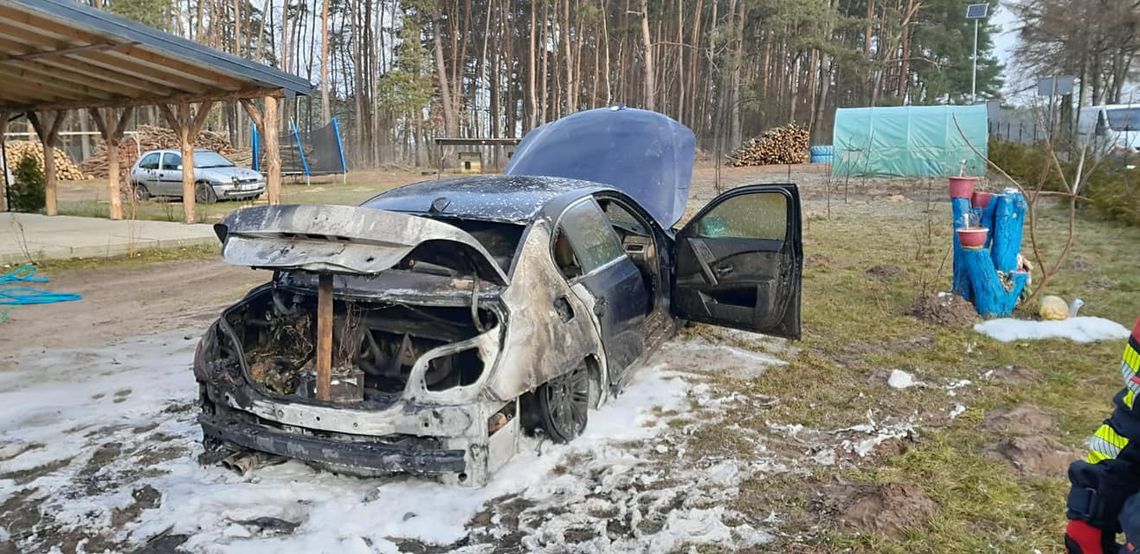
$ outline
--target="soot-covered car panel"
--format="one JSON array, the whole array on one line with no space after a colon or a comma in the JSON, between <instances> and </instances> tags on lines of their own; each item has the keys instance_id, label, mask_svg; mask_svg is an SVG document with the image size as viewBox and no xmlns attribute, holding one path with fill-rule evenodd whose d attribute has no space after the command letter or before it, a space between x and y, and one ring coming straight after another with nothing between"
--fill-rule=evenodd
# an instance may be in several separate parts
<instances>
[{"instance_id":1,"label":"soot-covered car panel","mask_svg":"<svg viewBox=\"0 0 1140 554\"><path fill-rule=\"evenodd\" d=\"M542 127L524 141L507 175L435 180L388 191L355 208L340 206L262 206L236 211L216 226L227 262L274 271L273 279L224 312L200 344L194 368L201 386L206 457L245 468L265 455L298 459L338 471L369 475L399 472L438 475L455 482L479 484L513 455L520 432L540 433L556 441L571 441L588 423L588 411L619 392L641 360L674 332L678 320L693 320L792 337L799 335L799 284L802 262L798 195L793 185L743 186L717 198L680 230L672 229L685 207L676 205L678 186L687 190L692 161L691 132L653 111L604 109L577 114ZM618 129L622 148L646 155L639 161L610 156L601 161L616 175L628 163L666 164L642 175L657 185L609 177L592 165L565 160L544 165L527 158L558 155L557 143L573 140L612 145ZM575 179L575 168L588 168L589 181ZM554 175L521 175L522 169Z\"/></svg>"}]
</instances>

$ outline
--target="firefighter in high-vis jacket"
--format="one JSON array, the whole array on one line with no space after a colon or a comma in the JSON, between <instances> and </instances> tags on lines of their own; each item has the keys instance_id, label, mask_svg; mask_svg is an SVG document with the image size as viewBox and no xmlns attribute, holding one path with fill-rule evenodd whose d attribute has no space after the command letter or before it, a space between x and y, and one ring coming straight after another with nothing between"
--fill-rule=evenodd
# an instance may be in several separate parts
<instances>
[{"instance_id":1,"label":"firefighter in high-vis jacket","mask_svg":"<svg viewBox=\"0 0 1140 554\"><path fill-rule=\"evenodd\" d=\"M1121 372L1125 386L1114 398L1115 411L1096 431L1090 442L1090 449L1086 460L1074 462L1068 470L1071 487L1067 502L1068 523L1065 536L1066 551L1072 554L1101 554L1132 553L1140 549L1140 398L1140 320L1138 320L1124 349ZM1125 545L1119 545L1115 542L1117 532L1124 532Z\"/></svg>"}]
</instances>

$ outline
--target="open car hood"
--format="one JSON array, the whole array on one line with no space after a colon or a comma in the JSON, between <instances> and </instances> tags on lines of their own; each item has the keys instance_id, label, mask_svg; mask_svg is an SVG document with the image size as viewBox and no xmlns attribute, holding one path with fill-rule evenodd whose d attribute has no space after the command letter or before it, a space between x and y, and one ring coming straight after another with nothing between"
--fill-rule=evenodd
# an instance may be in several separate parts
<instances>
[{"instance_id":1,"label":"open car hood","mask_svg":"<svg viewBox=\"0 0 1140 554\"><path fill-rule=\"evenodd\" d=\"M627 194L640 204L666 229L671 228L683 215L690 185L695 155L695 138L691 129L664 115L650 111L620 107L582 111L539 127L526 134L504 172L508 175L544 176L571 178L609 185Z\"/></svg>"},{"instance_id":2,"label":"open car hood","mask_svg":"<svg viewBox=\"0 0 1140 554\"><path fill-rule=\"evenodd\" d=\"M225 261L233 265L274 269L289 269L355 275L374 275L395 266L418 246L428 241L446 241L455 243L456 257L465 255L473 264L479 277L499 285L509 284L506 275L480 243L468 233L452 225L423 217L368 208L327 205L280 205L248 207L234 211L213 227L222 243L222 254Z\"/></svg>"}]
</instances>

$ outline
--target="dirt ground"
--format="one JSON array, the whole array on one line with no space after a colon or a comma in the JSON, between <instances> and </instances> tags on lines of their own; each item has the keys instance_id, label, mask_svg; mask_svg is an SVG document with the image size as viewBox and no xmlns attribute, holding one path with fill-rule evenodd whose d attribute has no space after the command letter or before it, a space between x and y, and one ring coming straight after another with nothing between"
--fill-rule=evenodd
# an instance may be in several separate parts
<instances>
[{"instance_id":1,"label":"dirt ground","mask_svg":"<svg viewBox=\"0 0 1140 554\"><path fill-rule=\"evenodd\" d=\"M1118 388L1119 344L1058 341L999 343L976 334L960 312L948 319L912 316L917 301L947 288L948 207L938 182L830 179L816 167L796 167L791 174L805 200L804 340L794 343L704 326L689 327L641 369L633 387L592 417L586 436L565 447L524 440L516 459L480 491L409 480L371 480L333 476L293 462L243 475L197 464L196 391L188 368L196 339L217 311L268 276L207 259L53 271L49 289L84 293L80 303L17 308L0 331L0 483L0 552L228 552L306 550L358 552L638 551L875 552L1058 552L1065 490L1064 472ZM1128 324L1139 310L1140 280L1127 256L1140 231L1083 220L1073 270L1056 278L1055 293L1083 297L1087 312ZM308 191L306 201L358 202L380 190L421 176L400 174L376 183ZM723 186L789 181L787 168L723 168ZM689 214L716 195L716 168L697 168ZM910 374L919 385L900 390L887 385L894 370ZM1046 212L1043 234L1062 228L1061 220Z\"/></svg>"},{"instance_id":2,"label":"dirt ground","mask_svg":"<svg viewBox=\"0 0 1140 554\"><path fill-rule=\"evenodd\" d=\"M216 317L221 307L237 299L246 290L267 279L267 273L229 266L218 260L165 261L146 265L117 265L49 274L51 290L80 293L84 296L82 302L53 304L12 310L7 321L0 329L0 364L10 360L15 352L28 348L47 349L90 345L150 333L187 328L201 328Z\"/></svg>"}]
</instances>

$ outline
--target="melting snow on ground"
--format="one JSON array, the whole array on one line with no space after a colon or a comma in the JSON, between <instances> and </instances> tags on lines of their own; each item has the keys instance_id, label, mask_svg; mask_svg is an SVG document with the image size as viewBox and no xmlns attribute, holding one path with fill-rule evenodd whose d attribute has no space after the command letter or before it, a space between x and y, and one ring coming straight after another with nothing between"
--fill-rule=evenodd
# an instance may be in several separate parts
<instances>
[{"instance_id":1,"label":"melting snow on ground","mask_svg":"<svg viewBox=\"0 0 1140 554\"><path fill-rule=\"evenodd\" d=\"M905 389L922 383L916 381L913 375L905 371L897 369L893 369L888 378L888 384L891 388L898 389Z\"/></svg>"},{"instance_id":2,"label":"melting snow on ground","mask_svg":"<svg viewBox=\"0 0 1140 554\"><path fill-rule=\"evenodd\" d=\"M1127 338L1130 332L1127 328L1113 321L1097 317L1076 317L1058 321L1042 321L1020 320L1008 318L989 320L974 326L975 331L1003 342L1009 342L1019 340L1034 340L1060 338L1081 342L1092 342L1106 340L1118 340Z\"/></svg>"},{"instance_id":3,"label":"melting snow on ground","mask_svg":"<svg viewBox=\"0 0 1140 554\"><path fill-rule=\"evenodd\" d=\"M501 541L520 544L523 551L565 550L568 543L585 550L666 552L697 544L731 549L758 545L772 540L759 523L725 508L740 483L754 474L760 461L730 459L688 467L676 461L683 455L685 437L672 420L691 416L689 406L715 411L722 402L706 385L695 385L665 364L643 370L633 384L599 411L592 412L586 433L567 446L523 438L519 453L482 488L468 488L409 478L382 480L337 476L294 462L262 468L244 478L220 467L197 465L200 433L196 423L196 387L189 368L195 341L180 334L143 337L100 348L61 350L25 356L15 371L0 374L0 419L8 423L0 433L0 504L15 504L19 510L47 513L50 520L15 532L9 538L33 549L60 543L59 534L72 533L90 551L98 544L139 545L158 536L185 536L181 549L200 552L324 551L355 552L393 551L419 543L482 553ZM160 494L158 501L138 507L139 491L145 487Z\"/></svg>"}]
</instances>

